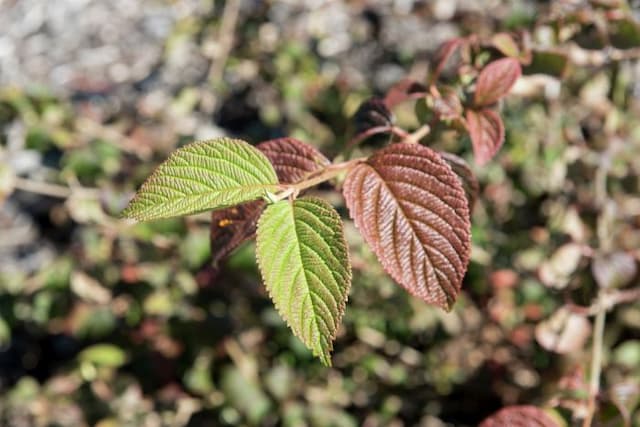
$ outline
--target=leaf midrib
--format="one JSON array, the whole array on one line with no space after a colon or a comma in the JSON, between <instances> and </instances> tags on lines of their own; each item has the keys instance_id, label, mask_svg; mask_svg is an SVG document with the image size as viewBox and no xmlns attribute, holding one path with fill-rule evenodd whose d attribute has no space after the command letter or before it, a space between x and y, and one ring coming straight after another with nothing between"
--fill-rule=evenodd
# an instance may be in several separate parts
<instances>
[{"instance_id":1,"label":"leaf midrib","mask_svg":"<svg viewBox=\"0 0 640 427\"><path fill-rule=\"evenodd\" d=\"M289 204L290 208L290 212L296 244L294 250L298 259L299 265L302 272L302 277L304 277L304 284L306 288L305 296L309 296L310 304L313 311L313 315L311 321L315 330L315 333L319 338L320 334L318 328L316 317L316 312L315 305L312 298L310 297L311 293L311 289L309 285L309 281L306 270L302 259L301 248L301 241L298 234L295 212L295 204L291 201ZM322 348L320 348L320 352L321 358L324 358L324 352ZM301 303L300 309L302 311L305 304ZM294 292L291 292L290 299L293 297ZM304 318L303 317L301 312L300 319ZM312 339L312 336L308 337Z\"/></svg>"}]
</instances>

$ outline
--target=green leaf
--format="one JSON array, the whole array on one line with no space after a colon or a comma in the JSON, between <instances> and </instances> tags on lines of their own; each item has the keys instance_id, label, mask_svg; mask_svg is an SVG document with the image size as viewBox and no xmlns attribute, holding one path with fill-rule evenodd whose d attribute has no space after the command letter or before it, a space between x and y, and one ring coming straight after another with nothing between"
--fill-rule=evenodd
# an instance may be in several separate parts
<instances>
[{"instance_id":1,"label":"green leaf","mask_svg":"<svg viewBox=\"0 0 640 427\"><path fill-rule=\"evenodd\" d=\"M79 356L80 360L84 362L89 362L100 366L117 368L127 362L128 356L121 348L110 344L96 344L83 350Z\"/></svg>"},{"instance_id":2,"label":"green leaf","mask_svg":"<svg viewBox=\"0 0 640 427\"><path fill-rule=\"evenodd\" d=\"M344 311L351 281L351 268L341 220L338 214L328 203L316 198L302 198L294 201L284 200L269 206L259 220L257 230L257 257L265 284L277 310L298 338L327 366L331 366L330 353L334 339Z\"/></svg>"},{"instance_id":3,"label":"green leaf","mask_svg":"<svg viewBox=\"0 0 640 427\"><path fill-rule=\"evenodd\" d=\"M225 138L213 140L196 142L176 150L145 182L124 212L122 216L139 220L150 220L197 213L202 211L230 206L257 199L265 195L268 191L276 192L278 181L275 170L265 155L244 141Z\"/></svg>"}]
</instances>

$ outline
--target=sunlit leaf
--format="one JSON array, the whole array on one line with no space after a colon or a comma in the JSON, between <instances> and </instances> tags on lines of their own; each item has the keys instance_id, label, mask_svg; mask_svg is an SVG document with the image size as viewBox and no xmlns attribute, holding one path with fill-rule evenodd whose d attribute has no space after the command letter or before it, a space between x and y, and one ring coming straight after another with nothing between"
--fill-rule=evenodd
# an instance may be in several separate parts
<instances>
[{"instance_id":1,"label":"sunlit leaf","mask_svg":"<svg viewBox=\"0 0 640 427\"><path fill-rule=\"evenodd\" d=\"M278 311L298 338L326 365L331 365L330 354L335 336L343 314L351 282L351 269L341 219L337 212L323 200L314 198L302 198L294 201L284 200L268 206L259 220L257 231L257 257L266 287Z\"/></svg>"},{"instance_id":2,"label":"sunlit leaf","mask_svg":"<svg viewBox=\"0 0 640 427\"><path fill-rule=\"evenodd\" d=\"M211 235L212 261L214 265L227 256L238 246L255 235L257 221L263 211L266 204L263 200L259 200L224 209L212 211ZM328 159L315 148L299 140L292 138L279 138L261 143L256 146L271 162L281 183L287 184L297 182L307 175L321 169L330 163Z\"/></svg>"},{"instance_id":3,"label":"sunlit leaf","mask_svg":"<svg viewBox=\"0 0 640 427\"><path fill-rule=\"evenodd\" d=\"M215 140L197 142L178 149L147 179L123 213L124 217L140 220L150 220L191 214L207 210L225 207L260 198L270 191L276 191L278 182L274 168L264 154L245 142L226 138L220 138Z\"/></svg>"},{"instance_id":4,"label":"sunlit leaf","mask_svg":"<svg viewBox=\"0 0 640 427\"><path fill-rule=\"evenodd\" d=\"M470 227L469 212L463 187L449 165L434 151L421 145L400 143L392 145L379 151L366 162L358 165L348 173L343 190L351 217L387 272L410 293L434 305L450 310L460 290L463 277L466 271L470 249Z\"/></svg>"}]
</instances>

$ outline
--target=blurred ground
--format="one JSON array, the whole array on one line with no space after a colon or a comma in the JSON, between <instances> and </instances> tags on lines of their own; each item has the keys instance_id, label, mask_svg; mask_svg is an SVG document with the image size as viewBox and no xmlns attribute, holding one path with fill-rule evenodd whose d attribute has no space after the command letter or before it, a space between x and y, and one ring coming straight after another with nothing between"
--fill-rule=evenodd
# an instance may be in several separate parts
<instances>
[{"instance_id":1,"label":"blurred ground","mask_svg":"<svg viewBox=\"0 0 640 427\"><path fill-rule=\"evenodd\" d=\"M597 218L588 196L602 142L597 136L606 121L598 112L611 103L621 130L626 149L612 156L611 190L625 218L617 233L619 247L632 252L640 246L638 184L640 154L636 62L618 67L620 96L606 105L608 69L583 77L563 92L560 101L514 99L505 105L508 139L497 163L477 170L483 191L474 218L474 253L462 297L449 315L407 296L384 273L351 224L345 225L355 271L352 291L330 370L320 366L291 334L272 307L260 282L250 244L239 249L217 272L209 266L208 217L201 216L129 226L116 218L142 180L178 145L194 140L232 134L252 142L288 135L310 142L331 157L340 151L352 130L351 117L364 98L383 91L407 74L424 79L430 57L441 42L455 35L528 27L550 2L441 0L338 1L84 0L0 0L0 202L0 279L0 426L306 425L321 426L472 426L500 407L514 403L547 404L556 394L560 378L583 378L589 350L584 346L565 356L542 350L534 338L534 327L570 297L588 306L594 280L584 272L567 281L566 290L546 286L537 274L540 266L567 240L589 241ZM637 303L612 312L608 337L612 365L604 383L612 385L640 376L640 308ZM444 147L470 158L468 140L447 142ZM344 213L338 194L320 190ZM589 261L578 256L575 271L588 271ZM588 142L568 148L579 132ZM400 110L397 119L410 122Z\"/></svg>"}]
</instances>

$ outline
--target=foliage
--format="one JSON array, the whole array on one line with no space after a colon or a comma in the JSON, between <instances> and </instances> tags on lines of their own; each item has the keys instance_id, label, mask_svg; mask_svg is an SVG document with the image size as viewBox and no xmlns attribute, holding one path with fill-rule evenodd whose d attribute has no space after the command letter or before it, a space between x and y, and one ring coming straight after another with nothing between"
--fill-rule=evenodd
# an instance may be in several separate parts
<instances>
[{"instance_id":1,"label":"foliage","mask_svg":"<svg viewBox=\"0 0 640 427\"><path fill-rule=\"evenodd\" d=\"M472 12L459 10L451 22L375 5L368 11L338 1L314 11L277 3L242 10L222 78L210 73L195 83L180 73L180 85L167 91L152 76L135 86L63 96L40 90L0 88L0 236L0 425L442 425L471 426L509 413L562 425L602 425L639 425L640 353L638 342L638 184L640 149L637 91L638 25L626 1L536 3ZM472 239L465 273L450 312L439 310L392 283L397 277L357 222L346 189L360 173L369 178L380 153L403 147L416 152L461 177L461 185L446 195L458 200L465 190ZM260 217L275 208L290 212L309 199L323 205L322 221L341 234L309 235L319 247L326 238L349 254L353 284L348 290L349 306L340 319L331 313L332 368L323 368L280 318L288 315L273 308L254 257L253 237ZM134 224L117 219L135 190L170 153L190 147L185 142L221 136L261 142L250 152L272 167L277 177L245 203L193 216ZM175 58L205 55L205 64L224 50L211 40L223 26L216 1L215 13L182 17L169 39L157 75L175 74ZM490 105L476 100L479 78L489 66L506 58L517 61L522 72L508 94ZM343 34L335 18L327 35L314 18L348 9L349 27ZM450 25L463 31L438 51L428 44ZM411 47L416 20L435 31ZM339 46L342 33L353 45L342 53L327 55L327 46ZM309 181L328 172L332 176L318 185ZM426 202L420 208L429 212L442 206ZM269 249L268 261L286 252ZM345 223L339 228L333 206ZM286 231L305 226L294 221Z\"/></svg>"}]
</instances>

